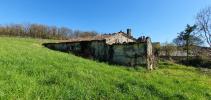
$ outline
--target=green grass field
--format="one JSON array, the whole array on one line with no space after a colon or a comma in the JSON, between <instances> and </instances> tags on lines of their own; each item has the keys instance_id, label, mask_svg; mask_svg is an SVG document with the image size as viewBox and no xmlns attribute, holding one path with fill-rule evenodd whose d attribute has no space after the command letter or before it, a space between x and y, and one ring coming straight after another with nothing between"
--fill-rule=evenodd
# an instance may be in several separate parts
<instances>
[{"instance_id":1,"label":"green grass field","mask_svg":"<svg viewBox=\"0 0 211 100\"><path fill-rule=\"evenodd\" d=\"M148 71L144 68L139 68L137 69L120 66L109 65L105 63L101 63L82 58L69 54L56 51L50 50L42 46L42 43L50 41L48 40L31 39L22 38L0 37L0 100L11 99L24 99L28 100L47 99L51 100L58 99L123 99L127 100L132 99L179 99L177 100L190 99L203 100L211 99L211 74L202 72L195 68L191 67L187 67L167 62L160 62L158 70Z\"/></svg>"}]
</instances>

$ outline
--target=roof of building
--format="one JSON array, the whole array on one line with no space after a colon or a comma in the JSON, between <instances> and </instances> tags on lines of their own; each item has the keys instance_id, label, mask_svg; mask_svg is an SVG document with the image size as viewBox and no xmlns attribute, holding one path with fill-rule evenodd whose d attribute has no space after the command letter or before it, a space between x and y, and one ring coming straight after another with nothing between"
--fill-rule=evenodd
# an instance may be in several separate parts
<instances>
[{"instance_id":1,"label":"roof of building","mask_svg":"<svg viewBox=\"0 0 211 100\"><path fill-rule=\"evenodd\" d=\"M121 32L117 32L119 33L123 33L121 34L126 37L136 41L136 40L133 36L129 36L125 33L120 31ZM116 34L117 34L117 33L113 33Z\"/></svg>"},{"instance_id":2,"label":"roof of building","mask_svg":"<svg viewBox=\"0 0 211 100\"><path fill-rule=\"evenodd\" d=\"M100 40L104 40L113 36L117 34L123 33L121 34L126 37L136 41L136 39L131 36L128 36L126 33L122 32L117 32L119 33L108 34L104 34L93 36L82 37L76 38L72 38L64 42L73 42L86 41Z\"/></svg>"}]
</instances>

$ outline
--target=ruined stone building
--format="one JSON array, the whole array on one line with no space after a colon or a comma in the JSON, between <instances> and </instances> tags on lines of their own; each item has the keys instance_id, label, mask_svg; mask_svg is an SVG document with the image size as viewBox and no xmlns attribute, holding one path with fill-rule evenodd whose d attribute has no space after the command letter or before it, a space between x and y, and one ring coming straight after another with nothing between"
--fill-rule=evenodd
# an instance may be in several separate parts
<instances>
[{"instance_id":1,"label":"ruined stone building","mask_svg":"<svg viewBox=\"0 0 211 100\"><path fill-rule=\"evenodd\" d=\"M147 66L148 69L153 69L154 59L151 40L149 37L141 37L138 39L133 38L131 34L131 30L129 29L128 28L127 33L125 33L121 31L117 33L110 34L104 35L99 35L87 38L73 39L68 41L56 43L47 43L43 45L47 47L49 47L48 48L65 52L70 52L76 55L95 60L107 62L113 64L123 65L130 66L138 66L143 65Z\"/></svg>"},{"instance_id":2,"label":"ruined stone building","mask_svg":"<svg viewBox=\"0 0 211 100\"><path fill-rule=\"evenodd\" d=\"M70 42L86 41L100 40L104 40L107 42L105 43L109 45L116 44L121 44L125 43L136 42L136 40L137 39L133 38L131 31L131 29L127 29L127 33L126 33L122 31L116 33L108 34L99 35L86 37L84 38L75 38L68 41L72 41Z\"/></svg>"}]
</instances>

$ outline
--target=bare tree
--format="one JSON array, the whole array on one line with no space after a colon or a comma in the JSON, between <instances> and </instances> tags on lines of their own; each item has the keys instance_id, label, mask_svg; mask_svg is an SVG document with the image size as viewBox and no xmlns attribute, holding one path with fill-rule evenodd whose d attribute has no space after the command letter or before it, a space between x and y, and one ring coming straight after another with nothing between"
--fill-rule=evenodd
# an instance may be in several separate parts
<instances>
[{"instance_id":1,"label":"bare tree","mask_svg":"<svg viewBox=\"0 0 211 100\"><path fill-rule=\"evenodd\" d=\"M94 36L98 34L98 33L93 31L89 32L84 32L79 30L75 31L66 27L59 27L61 28L54 26L49 26L41 24L11 24L7 25L0 25L0 35L13 36L31 37L36 38L54 39L68 39L72 38L83 37Z\"/></svg>"},{"instance_id":2,"label":"bare tree","mask_svg":"<svg viewBox=\"0 0 211 100\"><path fill-rule=\"evenodd\" d=\"M198 26L199 30L199 32L203 33L202 34L206 39L206 41L211 48L211 6L206 8L205 8L200 11L197 15L196 20L196 25Z\"/></svg>"},{"instance_id":3,"label":"bare tree","mask_svg":"<svg viewBox=\"0 0 211 100\"><path fill-rule=\"evenodd\" d=\"M86 32L81 32L79 36L80 37L86 37L93 36L97 35L97 32L93 31L87 32L89 31L84 31Z\"/></svg>"}]
</instances>

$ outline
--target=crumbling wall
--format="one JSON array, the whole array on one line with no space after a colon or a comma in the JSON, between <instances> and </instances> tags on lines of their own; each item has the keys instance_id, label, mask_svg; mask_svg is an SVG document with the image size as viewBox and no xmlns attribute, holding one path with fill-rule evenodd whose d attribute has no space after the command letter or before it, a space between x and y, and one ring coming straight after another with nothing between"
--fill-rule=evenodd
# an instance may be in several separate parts
<instances>
[{"instance_id":1,"label":"crumbling wall","mask_svg":"<svg viewBox=\"0 0 211 100\"><path fill-rule=\"evenodd\" d=\"M106 61L109 59L108 56L109 58L108 54L109 56L108 51L109 47L110 46L106 45L105 41L92 41L90 46L92 53L93 59L95 59L101 61Z\"/></svg>"},{"instance_id":2,"label":"crumbling wall","mask_svg":"<svg viewBox=\"0 0 211 100\"><path fill-rule=\"evenodd\" d=\"M121 64L125 65L130 66L145 65L146 63L146 44L142 43L131 43L129 44L117 44L112 46L113 52L112 62L119 64Z\"/></svg>"},{"instance_id":3,"label":"crumbling wall","mask_svg":"<svg viewBox=\"0 0 211 100\"><path fill-rule=\"evenodd\" d=\"M107 45L105 40L85 41L77 42L73 42L53 43L47 43L43 45L47 47L49 47L48 48L65 52L70 52L76 55L91 59L108 62L114 64L124 65L129 66L133 66L146 65L148 69L152 69L153 67L153 59L152 44L150 38L145 42L137 43L136 42L123 44L119 44Z\"/></svg>"},{"instance_id":4,"label":"crumbling wall","mask_svg":"<svg viewBox=\"0 0 211 100\"><path fill-rule=\"evenodd\" d=\"M149 38L146 40L147 44L147 50L146 48L147 52L147 68L150 70L152 70L154 66L154 56L152 48L153 50L152 45L150 38Z\"/></svg>"}]
</instances>

